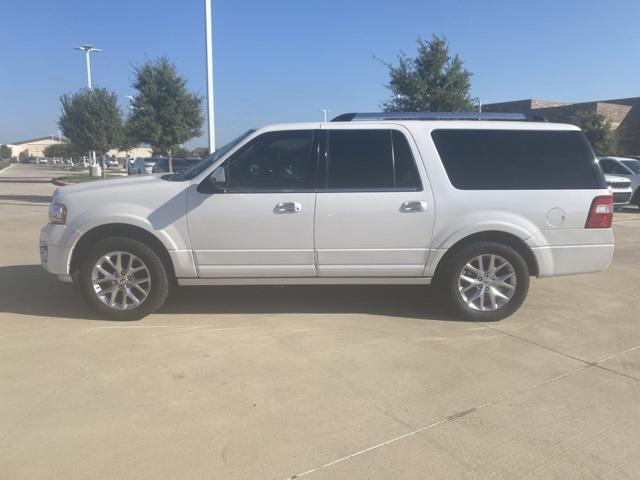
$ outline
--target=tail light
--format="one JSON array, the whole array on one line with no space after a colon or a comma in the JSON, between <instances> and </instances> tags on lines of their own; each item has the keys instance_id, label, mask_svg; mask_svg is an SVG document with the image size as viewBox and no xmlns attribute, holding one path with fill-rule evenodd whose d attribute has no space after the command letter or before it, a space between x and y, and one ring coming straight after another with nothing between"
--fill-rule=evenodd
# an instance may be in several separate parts
<instances>
[{"instance_id":1,"label":"tail light","mask_svg":"<svg viewBox=\"0 0 640 480\"><path fill-rule=\"evenodd\" d=\"M605 196L598 196L593 199L586 222L585 228L610 228L612 224L613 212L613 198L610 194Z\"/></svg>"}]
</instances>

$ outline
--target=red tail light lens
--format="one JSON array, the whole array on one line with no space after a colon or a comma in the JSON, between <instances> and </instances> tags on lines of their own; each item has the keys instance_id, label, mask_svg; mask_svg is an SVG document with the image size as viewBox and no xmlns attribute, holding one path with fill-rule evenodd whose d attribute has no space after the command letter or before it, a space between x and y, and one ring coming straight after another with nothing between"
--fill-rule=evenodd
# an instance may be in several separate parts
<instances>
[{"instance_id":1,"label":"red tail light lens","mask_svg":"<svg viewBox=\"0 0 640 480\"><path fill-rule=\"evenodd\" d=\"M610 194L606 196L598 196L593 199L587 219L585 228L610 228L612 224L613 214L613 198Z\"/></svg>"}]
</instances>

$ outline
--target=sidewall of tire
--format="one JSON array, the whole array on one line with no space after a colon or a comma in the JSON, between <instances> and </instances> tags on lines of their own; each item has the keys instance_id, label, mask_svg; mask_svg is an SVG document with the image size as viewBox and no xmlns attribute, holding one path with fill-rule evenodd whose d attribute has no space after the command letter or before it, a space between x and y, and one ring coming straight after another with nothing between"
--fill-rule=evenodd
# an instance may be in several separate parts
<instances>
[{"instance_id":1,"label":"sidewall of tire","mask_svg":"<svg viewBox=\"0 0 640 480\"><path fill-rule=\"evenodd\" d=\"M169 292L169 282L164 264L157 254L148 246L143 243L133 239L124 237L113 237L101 241L87 253L81 264L79 275L79 287L85 299L101 317L116 320L134 320L139 319L157 310L165 301ZM101 256L114 251L121 251L133 254L142 260L149 270L151 278L151 289L147 297L140 306L132 310L121 311L110 308L102 303L95 293L92 280L92 274L93 268Z\"/></svg>"},{"instance_id":2,"label":"sidewall of tire","mask_svg":"<svg viewBox=\"0 0 640 480\"><path fill-rule=\"evenodd\" d=\"M528 293L530 273L526 263L522 256L514 249L503 244L492 242L477 242L466 246L455 252L448 258L441 272L441 278L436 280L455 316L464 320L477 321L496 321L508 317L520 308ZM493 254L501 256L511 263L516 273L517 281L516 291L510 301L503 307L494 311L480 311L470 308L464 301L459 292L458 285L459 275L466 263L475 257L483 254Z\"/></svg>"}]
</instances>

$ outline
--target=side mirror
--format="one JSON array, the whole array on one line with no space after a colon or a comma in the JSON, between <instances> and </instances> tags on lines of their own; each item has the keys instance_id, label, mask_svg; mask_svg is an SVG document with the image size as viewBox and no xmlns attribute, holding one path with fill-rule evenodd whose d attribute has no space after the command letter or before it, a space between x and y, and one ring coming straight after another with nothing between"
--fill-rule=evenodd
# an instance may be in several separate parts
<instances>
[{"instance_id":1,"label":"side mirror","mask_svg":"<svg viewBox=\"0 0 640 480\"><path fill-rule=\"evenodd\" d=\"M220 166L214 170L210 176L210 181L217 189L225 191L227 187L226 171L224 167Z\"/></svg>"}]
</instances>

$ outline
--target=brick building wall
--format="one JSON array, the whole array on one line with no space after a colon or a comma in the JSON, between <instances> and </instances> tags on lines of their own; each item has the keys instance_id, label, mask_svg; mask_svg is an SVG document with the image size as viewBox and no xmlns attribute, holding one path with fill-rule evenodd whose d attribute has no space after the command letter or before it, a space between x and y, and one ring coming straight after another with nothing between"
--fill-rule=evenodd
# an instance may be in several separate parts
<instances>
[{"instance_id":1,"label":"brick building wall","mask_svg":"<svg viewBox=\"0 0 640 480\"><path fill-rule=\"evenodd\" d=\"M617 137L618 145L621 155L640 156L640 97L570 104L531 99L487 104L483 106L483 111L492 112L508 112L543 115L551 122L564 123L572 123L573 116L580 111L593 111L603 114L609 119Z\"/></svg>"}]
</instances>

